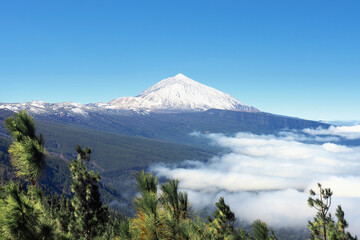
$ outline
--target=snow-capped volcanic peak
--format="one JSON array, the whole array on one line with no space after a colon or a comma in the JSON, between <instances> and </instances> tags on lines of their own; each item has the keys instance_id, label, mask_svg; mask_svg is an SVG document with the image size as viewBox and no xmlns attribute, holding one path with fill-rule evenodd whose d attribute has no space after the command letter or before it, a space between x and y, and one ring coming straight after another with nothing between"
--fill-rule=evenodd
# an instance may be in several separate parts
<instances>
[{"instance_id":1,"label":"snow-capped volcanic peak","mask_svg":"<svg viewBox=\"0 0 360 240\"><path fill-rule=\"evenodd\" d=\"M109 102L109 108L126 109L136 109L159 110L181 110L185 111L198 110L207 110L212 108L228 110L251 111L258 111L256 108L245 105L236 99L227 94L220 91L197 82L180 73L175 76L165 79L147 89L135 97L124 97L115 99Z\"/></svg>"}]
</instances>

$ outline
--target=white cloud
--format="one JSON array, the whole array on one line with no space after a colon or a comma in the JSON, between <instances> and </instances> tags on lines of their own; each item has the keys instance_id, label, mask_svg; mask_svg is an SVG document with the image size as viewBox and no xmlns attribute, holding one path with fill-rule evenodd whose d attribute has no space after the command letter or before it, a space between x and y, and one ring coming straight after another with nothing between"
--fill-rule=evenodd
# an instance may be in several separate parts
<instances>
[{"instance_id":1,"label":"white cloud","mask_svg":"<svg viewBox=\"0 0 360 240\"><path fill-rule=\"evenodd\" d=\"M352 149L345 146L341 146L333 143L326 143L321 146L326 150L330 152L335 152L333 153L340 152L350 152L351 150Z\"/></svg>"},{"instance_id":2,"label":"white cloud","mask_svg":"<svg viewBox=\"0 0 360 240\"><path fill-rule=\"evenodd\" d=\"M306 222L315 215L315 211L307 206L308 190L316 187L316 182L321 182L324 187L330 187L334 191L333 202L341 204L346 211L346 216L353 232L360 235L360 230L353 228L359 224L360 210L357 210L360 203L360 147L351 147L333 143L338 142L338 138L332 138L333 142L324 142L325 137L315 135L318 130L303 130L307 134L313 135L309 137L300 132L282 132L277 135L256 135L248 133L239 133L234 136L226 136L222 134L208 134L204 135L197 133L193 135L208 138L213 144L228 149L227 153L215 157L206 162L196 161L186 161L176 166L160 165L162 164L152 166L151 170L159 176L170 178L175 178L179 180L180 188L189 192L189 199L195 207L205 206L209 204L213 205L220 196L225 196L225 201L229 203L238 218L250 221L260 218L273 225L282 226L306 226ZM348 131L346 137L353 136L357 129L352 127L353 132ZM317 136L319 141L315 144ZM319 134L325 134L322 130ZM341 130L343 134L346 130Z\"/></svg>"},{"instance_id":3,"label":"white cloud","mask_svg":"<svg viewBox=\"0 0 360 240\"><path fill-rule=\"evenodd\" d=\"M331 126L327 129L322 128L320 127L316 129L304 129L303 132L304 132L311 135L331 135L344 137L344 138L352 140L356 139L360 139L360 125L355 125L353 126Z\"/></svg>"}]
</instances>

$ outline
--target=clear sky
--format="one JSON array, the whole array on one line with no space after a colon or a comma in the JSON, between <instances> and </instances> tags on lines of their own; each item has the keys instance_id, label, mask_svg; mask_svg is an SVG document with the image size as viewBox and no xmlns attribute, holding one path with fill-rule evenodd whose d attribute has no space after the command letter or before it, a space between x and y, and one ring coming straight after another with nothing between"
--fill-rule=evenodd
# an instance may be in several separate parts
<instances>
[{"instance_id":1,"label":"clear sky","mask_svg":"<svg viewBox=\"0 0 360 240\"><path fill-rule=\"evenodd\" d=\"M192 0L138 1L134 0L118 1L35 1L0 0L0 102L22 102L36 100L51 102L71 101L84 103L97 102L106 102L114 98L125 96L134 96L162 79L181 73L197 81L230 94L244 103L268 112L317 120L360 120L360 1L303 0L229 1Z\"/></svg>"}]
</instances>

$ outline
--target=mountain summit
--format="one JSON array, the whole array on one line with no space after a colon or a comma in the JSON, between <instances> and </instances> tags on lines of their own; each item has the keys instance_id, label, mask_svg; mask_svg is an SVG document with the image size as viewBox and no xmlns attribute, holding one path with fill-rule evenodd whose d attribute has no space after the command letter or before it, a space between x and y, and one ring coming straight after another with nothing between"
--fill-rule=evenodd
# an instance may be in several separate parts
<instances>
[{"instance_id":1,"label":"mountain summit","mask_svg":"<svg viewBox=\"0 0 360 240\"><path fill-rule=\"evenodd\" d=\"M236 110L239 111L258 112L259 110L251 106L247 106L231 96L218 90L195 81L180 73L175 76L165 79L147 89L135 97L125 97L117 98L109 102L107 108L127 109L156 110L185 111L201 111L211 109Z\"/></svg>"}]
</instances>

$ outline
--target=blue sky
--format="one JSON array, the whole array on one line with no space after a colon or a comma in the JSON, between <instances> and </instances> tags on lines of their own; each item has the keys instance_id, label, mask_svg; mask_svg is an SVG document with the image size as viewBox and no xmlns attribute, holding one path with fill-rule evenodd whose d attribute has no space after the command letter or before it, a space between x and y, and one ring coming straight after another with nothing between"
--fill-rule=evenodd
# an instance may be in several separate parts
<instances>
[{"instance_id":1,"label":"blue sky","mask_svg":"<svg viewBox=\"0 0 360 240\"><path fill-rule=\"evenodd\" d=\"M182 73L195 80L230 94L246 104L252 105L264 111L309 119L344 120L360 120L360 1L312 1L267 1L134 1L14 1L0 1L0 102L22 102L36 100L51 102L71 101L84 103L97 102L106 102L114 98L124 96L134 96L162 79Z\"/></svg>"}]
</instances>

